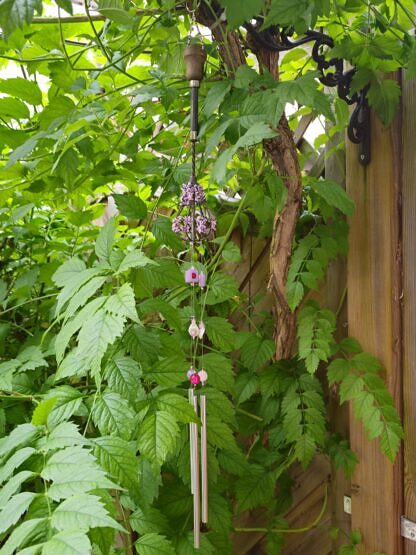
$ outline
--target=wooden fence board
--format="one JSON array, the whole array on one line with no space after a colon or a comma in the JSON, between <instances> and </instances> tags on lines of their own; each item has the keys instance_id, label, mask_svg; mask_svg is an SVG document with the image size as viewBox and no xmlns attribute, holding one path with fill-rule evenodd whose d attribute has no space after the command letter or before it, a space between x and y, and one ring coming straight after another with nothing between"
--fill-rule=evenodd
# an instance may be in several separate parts
<instances>
[{"instance_id":1,"label":"wooden fence board","mask_svg":"<svg viewBox=\"0 0 416 555\"><path fill-rule=\"evenodd\" d=\"M359 340L365 350L378 357L385 366L387 382L397 405L401 400L401 320L400 299L401 295L400 170L401 119L399 114L389 129L385 129L373 114L372 119L372 142L371 163L366 167L359 166L357 148L349 142L347 146L347 190L357 205L350 223L350 250L348 258L348 312L349 334ZM403 553L400 535L400 517L402 509L402 481L400 459L393 467L380 450L376 441L369 442L363 428L350 413L350 432L351 446L358 455L360 462L353 478L352 527L360 529L364 538L364 553L369 555L377 551L392 555Z\"/></svg>"},{"instance_id":2,"label":"wooden fence board","mask_svg":"<svg viewBox=\"0 0 416 555\"><path fill-rule=\"evenodd\" d=\"M404 453L404 516L416 522L416 182L415 132L416 128L416 80L409 81L405 79L403 83L403 301L403 397L405 434ZM405 555L416 555L416 543L405 539Z\"/></svg>"}]
</instances>

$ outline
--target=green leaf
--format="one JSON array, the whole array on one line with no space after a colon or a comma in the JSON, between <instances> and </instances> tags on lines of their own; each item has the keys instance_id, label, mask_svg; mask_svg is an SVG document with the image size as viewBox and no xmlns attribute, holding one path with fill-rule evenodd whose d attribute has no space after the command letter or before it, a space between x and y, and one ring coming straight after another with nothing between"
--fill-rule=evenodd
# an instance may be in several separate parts
<instances>
[{"instance_id":1,"label":"green leaf","mask_svg":"<svg viewBox=\"0 0 416 555\"><path fill-rule=\"evenodd\" d=\"M175 555L175 551L171 543L164 536L154 533L147 533L142 536L135 544L137 551L139 555Z\"/></svg>"},{"instance_id":2,"label":"green leaf","mask_svg":"<svg viewBox=\"0 0 416 555\"><path fill-rule=\"evenodd\" d=\"M3 509L13 495L15 494L22 484L24 482L35 475L32 471L22 471L17 474L11 477L4 486L0 490L0 509Z\"/></svg>"},{"instance_id":3,"label":"green leaf","mask_svg":"<svg viewBox=\"0 0 416 555\"><path fill-rule=\"evenodd\" d=\"M31 447L24 447L12 455L2 467L0 467L0 484L4 483L11 476L14 471L30 457L37 451Z\"/></svg>"},{"instance_id":4,"label":"green leaf","mask_svg":"<svg viewBox=\"0 0 416 555\"><path fill-rule=\"evenodd\" d=\"M342 187L336 182L328 180L315 180L310 183L312 190L326 201L329 205L338 209L346 215L351 216L354 210L355 206L354 202L350 198Z\"/></svg>"},{"instance_id":5,"label":"green leaf","mask_svg":"<svg viewBox=\"0 0 416 555\"><path fill-rule=\"evenodd\" d=\"M35 9L39 14L42 10L42 4L40 0L3 0L0 4L0 25L7 39L16 27L22 27L24 23L31 24Z\"/></svg>"},{"instance_id":6,"label":"green leaf","mask_svg":"<svg viewBox=\"0 0 416 555\"><path fill-rule=\"evenodd\" d=\"M257 390L259 381L257 375L249 372L239 372L235 382L235 390L237 391L238 399L239 404L243 403L255 394Z\"/></svg>"},{"instance_id":7,"label":"green leaf","mask_svg":"<svg viewBox=\"0 0 416 555\"><path fill-rule=\"evenodd\" d=\"M59 425L62 422L67 420L75 413L79 410L82 404L83 394L79 390L67 385L62 386L52 390L48 393L56 399L56 402L51 412L48 417L47 422L48 428L52 429Z\"/></svg>"},{"instance_id":8,"label":"green leaf","mask_svg":"<svg viewBox=\"0 0 416 555\"><path fill-rule=\"evenodd\" d=\"M212 174L212 178L220 183L224 182L226 173L227 165L239 148L243 148L251 146L260 142L265 139L272 138L278 134L270 128L270 126L263 122L256 122L238 140L234 145L223 152L218 158L214 165Z\"/></svg>"},{"instance_id":9,"label":"green leaf","mask_svg":"<svg viewBox=\"0 0 416 555\"><path fill-rule=\"evenodd\" d=\"M56 398L52 397L52 398L47 399L38 404L33 413L31 423L36 426L46 425L47 420L49 415L53 408L56 403Z\"/></svg>"},{"instance_id":10,"label":"green leaf","mask_svg":"<svg viewBox=\"0 0 416 555\"><path fill-rule=\"evenodd\" d=\"M121 214L126 217L132 219L141 219L147 216L147 210L146 203L139 197L135 195L131 194L113 194L117 207Z\"/></svg>"},{"instance_id":11,"label":"green leaf","mask_svg":"<svg viewBox=\"0 0 416 555\"><path fill-rule=\"evenodd\" d=\"M271 359L275 351L275 345L273 341L257 335L251 332L241 347L241 362L250 370L255 370L262 366Z\"/></svg>"},{"instance_id":12,"label":"green leaf","mask_svg":"<svg viewBox=\"0 0 416 555\"><path fill-rule=\"evenodd\" d=\"M131 25L132 21L132 14L127 11L124 6L121 0L100 0L98 4L99 8L98 11L107 18L120 24L125 25Z\"/></svg>"},{"instance_id":13,"label":"green leaf","mask_svg":"<svg viewBox=\"0 0 416 555\"><path fill-rule=\"evenodd\" d=\"M133 529L141 535L152 533L160 533L168 535L172 535L168 519L160 510L153 507L146 507L146 509L141 509L139 506L130 517L130 522Z\"/></svg>"},{"instance_id":14,"label":"green leaf","mask_svg":"<svg viewBox=\"0 0 416 555\"><path fill-rule=\"evenodd\" d=\"M95 455L102 468L105 469L109 476L132 494L137 494L138 488L138 478L139 474L138 467L138 460L135 455L135 451L130 443L116 436L104 436L93 439L93 442Z\"/></svg>"},{"instance_id":15,"label":"green leaf","mask_svg":"<svg viewBox=\"0 0 416 555\"><path fill-rule=\"evenodd\" d=\"M263 0L247 0L243 3L238 0L221 0L221 4L226 8L226 16L228 25L233 29L248 21L257 15L260 15L263 4Z\"/></svg>"},{"instance_id":16,"label":"green leaf","mask_svg":"<svg viewBox=\"0 0 416 555\"><path fill-rule=\"evenodd\" d=\"M137 313L135 299L133 289L129 283L126 283L121 286L115 294L110 296L104 305L104 309L109 313L119 318L124 316L138 323L139 319Z\"/></svg>"},{"instance_id":17,"label":"green leaf","mask_svg":"<svg viewBox=\"0 0 416 555\"><path fill-rule=\"evenodd\" d=\"M208 286L208 292L206 298L206 304L213 305L226 301L239 294L237 284L235 279L227 275L220 272L216 272L209 281Z\"/></svg>"},{"instance_id":18,"label":"green leaf","mask_svg":"<svg viewBox=\"0 0 416 555\"><path fill-rule=\"evenodd\" d=\"M68 446L79 445L88 445L88 440L81 435L76 424L72 422L62 422L47 435L39 439L36 444L37 448L47 452L57 449L61 449Z\"/></svg>"},{"instance_id":19,"label":"green leaf","mask_svg":"<svg viewBox=\"0 0 416 555\"><path fill-rule=\"evenodd\" d=\"M223 80L213 84L209 89L207 94L205 98L204 107L204 112L206 117L211 116L214 112L220 105L223 100L231 88L231 84L225 80Z\"/></svg>"},{"instance_id":20,"label":"green leaf","mask_svg":"<svg viewBox=\"0 0 416 555\"><path fill-rule=\"evenodd\" d=\"M107 511L98 497L87 494L83 494L74 496L62 502L55 510L52 516L51 521L52 526L60 531L69 530L78 530L82 531L97 527L109 527L121 531L125 531L118 523L109 516Z\"/></svg>"},{"instance_id":21,"label":"green leaf","mask_svg":"<svg viewBox=\"0 0 416 555\"><path fill-rule=\"evenodd\" d=\"M213 316L205 319L206 332L208 337L213 344L215 346L223 352L228 352L233 350L235 346L235 331L229 321L223 318Z\"/></svg>"},{"instance_id":22,"label":"green leaf","mask_svg":"<svg viewBox=\"0 0 416 555\"><path fill-rule=\"evenodd\" d=\"M0 458L8 455L18 447L24 446L32 442L39 433L39 431L33 424L27 423L16 426L9 435L5 437L0 439Z\"/></svg>"},{"instance_id":23,"label":"green leaf","mask_svg":"<svg viewBox=\"0 0 416 555\"><path fill-rule=\"evenodd\" d=\"M288 283L286 287L287 299L288 304L291 310L294 311L300 303L303 297L304 293L304 287L300 281L293 281Z\"/></svg>"},{"instance_id":24,"label":"green leaf","mask_svg":"<svg viewBox=\"0 0 416 555\"><path fill-rule=\"evenodd\" d=\"M55 555L59 553L59 555L83 555L90 553L91 545L88 537L84 532L73 530L65 530L53 536L53 537L43 545L42 551L42 555Z\"/></svg>"},{"instance_id":25,"label":"green leaf","mask_svg":"<svg viewBox=\"0 0 416 555\"><path fill-rule=\"evenodd\" d=\"M84 262L78 258L74 257L64 262L56 271L53 275L52 278L54 282L57 286L62 287L72 282L74 277L77 277L79 273L85 271L86 267Z\"/></svg>"},{"instance_id":26,"label":"green leaf","mask_svg":"<svg viewBox=\"0 0 416 555\"><path fill-rule=\"evenodd\" d=\"M123 259L121 261L117 269L116 274L119 274L128 270L132 268L137 268L144 267L150 264L155 265L156 263L152 260L146 257L142 252L138 250L127 252Z\"/></svg>"},{"instance_id":27,"label":"green leaf","mask_svg":"<svg viewBox=\"0 0 416 555\"><path fill-rule=\"evenodd\" d=\"M13 555L19 547L28 542L31 538L36 537L46 531L46 527L48 523L48 518L36 518L34 519L28 520L15 527L8 539L1 549L1 555ZM20 554L21 550L19 550Z\"/></svg>"},{"instance_id":28,"label":"green leaf","mask_svg":"<svg viewBox=\"0 0 416 555\"><path fill-rule=\"evenodd\" d=\"M372 81L367 97L370 105L377 113L385 127L388 127L392 122L397 111L399 105L401 93L401 89L398 83L391 79L385 79L383 80L376 80Z\"/></svg>"},{"instance_id":29,"label":"green leaf","mask_svg":"<svg viewBox=\"0 0 416 555\"><path fill-rule=\"evenodd\" d=\"M106 391L96 402L91 411L93 421L103 435L108 434L115 434L124 439L128 440L131 436L135 422L135 414L126 400L121 397L118 393L110 391Z\"/></svg>"},{"instance_id":30,"label":"green leaf","mask_svg":"<svg viewBox=\"0 0 416 555\"><path fill-rule=\"evenodd\" d=\"M4 118L17 120L24 119L29 119L30 113L28 107L21 101L17 99L10 97L0 98L0 116L3 116ZM0 21L1 19L1 11L0 12ZM1 10L1 5L0 9Z\"/></svg>"},{"instance_id":31,"label":"green leaf","mask_svg":"<svg viewBox=\"0 0 416 555\"><path fill-rule=\"evenodd\" d=\"M157 409L163 411L172 415L177 421L186 423L193 422L198 422L198 419L195 414L194 408L190 405L189 401L182 396L176 393L166 392L162 392L158 397L156 401Z\"/></svg>"},{"instance_id":32,"label":"green leaf","mask_svg":"<svg viewBox=\"0 0 416 555\"><path fill-rule=\"evenodd\" d=\"M176 423L176 419L170 414L164 411L158 411L145 418L140 427L138 441L138 447L142 455L146 457L152 462L162 464L173 449L176 443L176 438L179 432L179 429Z\"/></svg>"},{"instance_id":33,"label":"green leaf","mask_svg":"<svg viewBox=\"0 0 416 555\"><path fill-rule=\"evenodd\" d=\"M108 382L110 389L119 394L125 399L129 401L134 401L142 390L140 379L142 372L138 363L131 358L119 355L115 355L106 365L104 371L104 375Z\"/></svg>"},{"instance_id":34,"label":"green leaf","mask_svg":"<svg viewBox=\"0 0 416 555\"><path fill-rule=\"evenodd\" d=\"M115 238L116 230L116 220L114 217L109 219L100 231L99 235L98 235L95 247L95 252L98 258L99 259L109 263L111 253L113 246Z\"/></svg>"},{"instance_id":35,"label":"green leaf","mask_svg":"<svg viewBox=\"0 0 416 555\"><path fill-rule=\"evenodd\" d=\"M268 502L274 497L274 487L275 481L272 473L268 471L259 465L252 464L248 468L246 474L237 481L236 486L236 493L239 513L257 506L267 506Z\"/></svg>"},{"instance_id":36,"label":"green leaf","mask_svg":"<svg viewBox=\"0 0 416 555\"><path fill-rule=\"evenodd\" d=\"M24 78L16 77L17 78L0 79L0 92L5 93L13 97L20 99L33 105L37 105L42 104L42 93L37 83Z\"/></svg>"},{"instance_id":37,"label":"green leaf","mask_svg":"<svg viewBox=\"0 0 416 555\"><path fill-rule=\"evenodd\" d=\"M200 361L200 365L203 365L208 374L208 383L221 391L230 392L233 386L233 374L232 365L230 359L218 353L207 353Z\"/></svg>"},{"instance_id":38,"label":"green leaf","mask_svg":"<svg viewBox=\"0 0 416 555\"><path fill-rule=\"evenodd\" d=\"M93 374L98 375L100 368L101 360L107 349L108 345L113 344L116 339L123 333L125 321L124 315L119 313L115 315L101 308L82 326L78 336L78 348L77 353L81 359L84 358L91 366Z\"/></svg>"},{"instance_id":39,"label":"green leaf","mask_svg":"<svg viewBox=\"0 0 416 555\"><path fill-rule=\"evenodd\" d=\"M104 283L107 279L106 276L96 276L91 279L78 290L71 298L69 302L65 311L65 320L71 318L79 308L83 306L97 291Z\"/></svg>"},{"instance_id":40,"label":"green leaf","mask_svg":"<svg viewBox=\"0 0 416 555\"><path fill-rule=\"evenodd\" d=\"M19 520L22 515L27 511L30 505L37 494L32 492L23 492L12 496L0 513L0 534L4 533Z\"/></svg>"}]
</instances>

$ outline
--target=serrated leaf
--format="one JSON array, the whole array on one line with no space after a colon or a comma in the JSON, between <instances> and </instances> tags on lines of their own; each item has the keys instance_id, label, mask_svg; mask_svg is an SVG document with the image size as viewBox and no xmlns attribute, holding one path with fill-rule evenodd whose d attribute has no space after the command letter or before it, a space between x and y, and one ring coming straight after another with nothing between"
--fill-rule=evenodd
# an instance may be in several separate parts
<instances>
[{"instance_id":1,"label":"serrated leaf","mask_svg":"<svg viewBox=\"0 0 416 555\"><path fill-rule=\"evenodd\" d=\"M293 282L288 282L286 287L287 299L288 304L291 310L294 311L300 303L303 297L304 293L304 287L300 281L291 281Z\"/></svg>"},{"instance_id":2,"label":"serrated leaf","mask_svg":"<svg viewBox=\"0 0 416 555\"><path fill-rule=\"evenodd\" d=\"M235 332L230 322L224 318L214 316L205 319L206 332L209 339L217 348L223 352L233 351L235 344Z\"/></svg>"},{"instance_id":3,"label":"serrated leaf","mask_svg":"<svg viewBox=\"0 0 416 555\"><path fill-rule=\"evenodd\" d=\"M66 320L72 317L79 308L85 305L85 304L101 287L107 279L106 276L96 276L91 279L78 290L70 299L64 314Z\"/></svg>"},{"instance_id":4,"label":"serrated leaf","mask_svg":"<svg viewBox=\"0 0 416 555\"><path fill-rule=\"evenodd\" d=\"M164 536L154 533L147 533L142 536L135 544L137 551L139 555L175 555L175 551L171 543Z\"/></svg>"},{"instance_id":5,"label":"serrated leaf","mask_svg":"<svg viewBox=\"0 0 416 555\"><path fill-rule=\"evenodd\" d=\"M43 451L50 451L76 445L88 445L88 440L81 435L76 424L72 422L62 422L46 436L45 436L38 440L36 446Z\"/></svg>"},{"instance_id":6,"label":"serrated leaf","mask_svg":"<svg viewBox=\"0 0 416 555\"><path fill-rule=\"evenodd\" d=\"M136 307L133 289L129 283L126 283L121 286L115 294L110 296L104 305L104 309L109 313L119 317L124 316L136 322L139 322Z\"/></svg>"},{"instance_id":7,"label":"serrated leaf","mask_svg":"<svg viewBox=\"0 0 416 555\"><path fill-rule=\"evenodd\" d=\"M142 455L146 457L151 461L161 465L164 462L176 443L176 438L179 432L179 429L176 423L176 419L170 414L164 411L158 411L145 418L140 427L138 441L138 447Z\"/></svg>"},{"instance_id":8,"label":"serrated leaf","mask_svg":"<svg viewBox=\"0 0 416 555\"><path fill-rule=\"evenodd\" d=\"M42 103L42 94L38 84L30 80L18 77L8 77L10 78L0 80L0 92L5 93L15 98L18 98L33 105L38 105Z\"/></svg>"},{"instance_id":9,"label":"serrated leaf","mask_svg":"<svg viewBox=\"0 0 416 555\"><path fill-rule=\"evenodd\" d=\"M218 353L209 353L200 359L200 366L203 365L208 374L208 383L221 391L229 392L233 387L234 380L232 366L230 359Z\"/></svg>"},{"instance_id":10,"label":"serrated leaf","mask_svg":"<svg viewBox=\"0 0 416 555\"><path fill-rule=\"evenodd\" d=\"M131 494L137 493L138 487L138 460L135 455L135 452L131 444L121 438L114 436L106 436L93 439L94 453L102 468L104 468L110 477L123 487L129 490Z\"/></svg>"},{"instance_id":11,"label":"serrated leaf","mask_svg":"<svg viewBox=\"0 0 416 555\"><path fill-rule=\"evenodd\" d=\"M343 188L336 182L328 180L313 180L310 185L313 191L325 200L329 205L338 209L346 215L351 216L354 211L355 205L351 198L347 194Z\"/></svg>"},{"instance_id":12,"label":"serrated leaf","mask_svg":"<svg viewBox=\"0 0 416 555\"><path fill-rule=\"evenodd\" d=\"M364 383L362 378L350 372L343 380L340 386L340 402L342 403L353 398L360 393L363 388Z\"/></svg>"},{"instance_id":13,"label":"serrated leaf","mask_svg":"<svg viewBox=\"0 0 416 555\"><path fill-rule=\"evenodd\" d=\"M4 483L12 474L17 468L36 452L35 448L29 447L24 447L12 455L7 461L0 469L0 484Z\"/></svg>"},{"instance_id":14,"label":"serrated leaf","mask_svg":"<svg viewBox=\"0 0 416 555\"><path fill-rule=\"evenodd\" d=\"M8 455L18 447L20 447L29 443L39 434L39 431L33 424L28 423L17 426L13 429L8 436L0 439L0 458Z\"/></svg>"},{"instance_id":15,"label":"serrated leaf","mask_svg":"<svg viewBox=\"0 0 416 555\"><path fill-rule=\"evenodd\" d=\"M88 536L83 532L75 530L65 530L55 535L43 545L42 551L42 555L85 555L91 551L91 545Z\"/></svg>"},{"instance_id":16,"label":"serrated leaf","mask_svg":"<svg viewBox=\"0 0 416 555\"><path fill-rule=\"evenodd\" d=\"M13 555L19 547L28 541L32 537L45 530L48 522L48 518L36 518L34 519L28 520L22 523L17 527L15 527L8 539L1 549L1 555ZM23 551L19 550L19 554Z\"/></svg>"},{"instance_id":17,"label":"serrated leaf","mask_svg":"<svg viewBox=\"0 0 416 555\"><path fill-rule=\"evenodd\" d=\"M156 405L158 410L171 414L177 421L186 423L193 422L198 422L198 419L195 414L194 408L190 404L187 399L177 393L163 392L156 400Z\"/></svg>"},{"instance_id":18,"label":"serrated leaf","mask_svg":"<svg viewBox=\"0 0 416 555\"><path fill-rule=\"evenodd\" d=\"M172 532L167 518L160 510L153 507L147 507L144 509L138 507L130 517L130 522L133 529L141 535L152 533L159 533L169 535L171 535Z\"/></svg>"},{"instance_id":19,"label":"serrated leaf","mask_svg":"<svg viewBox=\"0 0 416 555\"><path fill-rule=\"evenodd\" d=\"M310 463L316 451L316 445L314 439L307 433L305 433L296 441L294 455L301 463L304 468Z\"/></svg>"},{"instance_id":20,"label":"serrated leaf","mask_svg":"<svg viewBox=\"0 0 416 555\"><path fill-rule=\"evenodd\" d=\"M275 351L275 345L273 341L253 333L249 335L241 347L241 362L250 370L255 370L262 366L271 359Z\"/></svg>"},{"instance_id":21,"label":"serrated leaf","mask_svg":"<svg viewBox=\"0 0 416 555\"><path fill-rule=\"evenodd\" d=\"M110 218L103 227L98 235L95 247L95 252L99 260L102 260L109 263L111 253L113 246L115 238L116 230L116 222L115 218Z\"/></svg>"},{"instance_id":22,"label":"serrated leaf","mask_svg":"<svg viewBox=\"0 0 416 555\"><path fill-rule=\"evenodd\" d=\"M56 337L55 344L55 350L57 362L60 363L71 338L95 313L104 303L106 299L104 296L91 301L79 311L77 315L69 321L64 324Z\"/></svg>"},{"instance_id":23,"label":"serrated leaf","mask_svg":"<svg viewBox=\"0 0 416 555\"><path fill-rule=\"evenodd\" d=\"M400 102L401 90L399 83L391 79L385 79L383 80L373 80L369 89L367 96L370 105L377 113L385 127L389 126L393 120Z\"/></svg>"},{"instance_id":24,"label":"serrated leaf","mask_svg":"<svg viewBox=\"0 0 416 555\"><path fill-rule=\"evenodd\" d=\"M119 394L125 399L130 401L134 401L142 390L140 379L142 371L138 363L130 357L116 355L106 364L104 371L104 377L107 379L110 389Z\"/></svg>"},{"instance_id":25,"label":"serrated leaf","mask_svg":"<svg viewBox=\"0 0 416 555\"><path fill-rule=\"evenodd\" d=\"M51 390L48 394L55 398L56 402L47 420L47 424L50 429L54 428L64 421L69 420L70 417L79 410L82 404L83 396L82 392L68 385L65 385Z\"/></svg>"},{"instance_id":26,"label":"serrated leaf","mask_svg":"<svg viewBox=\"0 0 416 555\"><path fill-rule=\"evenodd\" d=\"M258 465L253 465L255 464L249 466L245 475L238 480L236 484L236 493L239 513L253 508L260 505L266 506L269 500L274 497L274 485L275 481L272 473Z\"/></svg>"},{"instance_id":27,"label":"serrated leaf","mask_svg":"<svg viewBox=\"0 0 416 555\"><path fill-rule=\"evenodd\" d=\"M12 496L1 511L0 514L0 534L4 533L19 520L22 515L27 511L30 505L37 494L32 492L22 492Z\"/></svg>"},{"instance_id":28,"label":"serrated leaf","mask_svg":"<svg viewBox=\"0 0 416 555\"><path fill-rule=\"evenodd\" d=\"M126 217L132 219L139 219L144 218L147 214L147 207L145 202L139 197L133 194L113 194L112 196L114 197L116 205L121 214Z\"/></svg>"},{"instance_id":29,"label":"serrated leaf","mask_svg":"<svg viewBox=\"0 0 416 555\"><path fill-rule=\"evenodd\" d=\"M0 490L0 509L3 509L10 499L17 491L22 484L24 482L35 475L32 471L22 471L17 474L11 477L6 483Z\"/></svg>"},{"instance_id":30,"label":"serrated leaf","mask_svg":"<svg viewBox=\"0 0 416 555\"><path fill-rule=\"evenodd\" d=\"M119 266L118 266L116 274L124 272L132 268L137 268L144 267L148 265L157 265L154 261L145 256L142 252L138 250L134 250L126 253L124 257L121 261Z\"/></svg>"},{"instance_id":31,"label":"serrated leaf","mask_svg":"<svg viewBox=\"0 0 416 555\"><path fill-rule=\"evenodd\" d=\"M239 404L243 403L255 394L257 390L259 381L257 375L249 372L240 372L237 377L235 383L235 388L237 392L238 396L238 400Z\"/></svg>"},{"instance_id":32,"label":"serrated leaf","mask_svg":"<svg viewBox=\"0 0 416 555\"><path fill-rule=\"evenodd\" d=\"M53 275L52 278L55 284L60 287L63 287L69 283L75 277L86 269L85 263L81 259L74 257L64 262L56 271Z\"/></svg>"},{"instance_id":33,"label":"serrated leaf","mask_svg":"<svg viewBox=\"0 0 416 555\"><path fill-rule=\"evenodd\" d=\"M118 393L110 391L106 391L97 400L91 411L92 419L95 424L103 435L110 434L115 434L126 440L130 439L135 423L136 416L126 400L121 397Z\"/></svg>"},{"instance_id":34,"label":"serrated leaf","mask_svg":"<svg viewBox=\"0 0 416 555\"><path fill-rule=\"evenodd\" d=\"M52 526L60 531L72 529L85 530L96 527L109 527L120 531L124 531L123 527L108 515L107 511L98 497L87 494L83 494L74 496L62 502L55 510L52 516L51 521Z\"/></svg>"},{"instance_id":35,"label":"serrated leaf","mask_svg":"<svg viewBox=\"0 0 416 555\"><path fill-rule=\"evenodd\" d=\"M211 116L215 110L219 107L224 98L231 88L231 85L228 81L224 80L213 84L209 89L207 94L205 98L204 107L204 112L207 117Z\"/></svg>"},{"instance_id":36,"label":"serrated leaf","mask_svg":"<svg viewBox=\"0 0 416 555\"><path fill-rule=\"evenodd\" d=\"M57 399L53 397L40 402L35 409L32 416L31 423L36 426L46 425L47 419L55 404Z\"/></svg>"}]
</instances>

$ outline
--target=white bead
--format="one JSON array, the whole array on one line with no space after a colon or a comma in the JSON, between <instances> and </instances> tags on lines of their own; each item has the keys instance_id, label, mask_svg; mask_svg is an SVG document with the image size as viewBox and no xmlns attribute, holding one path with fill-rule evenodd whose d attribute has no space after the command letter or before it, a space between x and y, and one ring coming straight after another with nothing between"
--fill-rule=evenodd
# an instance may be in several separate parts
<instances>
[{"instance_id":1,"label":"white bead","mask_svg":"<svg viewBox=\"0 0 416 555\"><path fill-rule=\"evenodd\" d=\"M198 337L199 335L199 328L194 317L191 320L191 323L188 329L188 332L190 336L194 339Z\"/></svg>"},{"instance_id":2,"label":"white bead","mask_svg":"<svg viewBox=\"0 0 416 555\"><path fill-rule=\"evenodd\" d=\"M203 321L202 320L199 324L199 339L202 339L205 333L205 325Z\"/></svg>"},{"instance_id":3,"label":"white bead","mask_svg":"<svg viewBox=\"0 0 416 555\"><path fill-rule=\"evenodd\" d=\"M203 369L201 369L198 373L199 376L202 384L203 384L207 381L208 377L208 373Z\"/></svg>"}]
</instances>

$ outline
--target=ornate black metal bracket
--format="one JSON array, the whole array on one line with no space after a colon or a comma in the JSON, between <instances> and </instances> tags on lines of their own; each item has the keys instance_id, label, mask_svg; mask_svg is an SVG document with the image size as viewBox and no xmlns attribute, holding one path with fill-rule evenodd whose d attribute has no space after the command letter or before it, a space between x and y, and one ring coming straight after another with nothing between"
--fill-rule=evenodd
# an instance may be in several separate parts
<instances>
[{"instance_id":1,"label":"ornate black metal bracket","mask_svg":"<svg viewBox=\"0 0 416 555\"><path fill-rule=\"evenodd\" d=\"M295 40L291 40L294 34L293 28L279 29L273 26L261 31L252 23L245 23L244 27L262 47L275 52L284 52L313 41L312 56L321 75L320 80L326 87L336 87L339 97L346 101L348 105L356 105L351 115L347 131L350 141L359 145L359 162L363 165L369 164L370 160L371 133L370 120L370 110L367 98L368 86L358 92L351 93L351 81L356 71L354 68L344 71L344 60L336 58L328 58L325 54L325 50L334 46L332 38L320 32L312 30L306 31L305 35Z\"/></svg>"}]
</instances>

